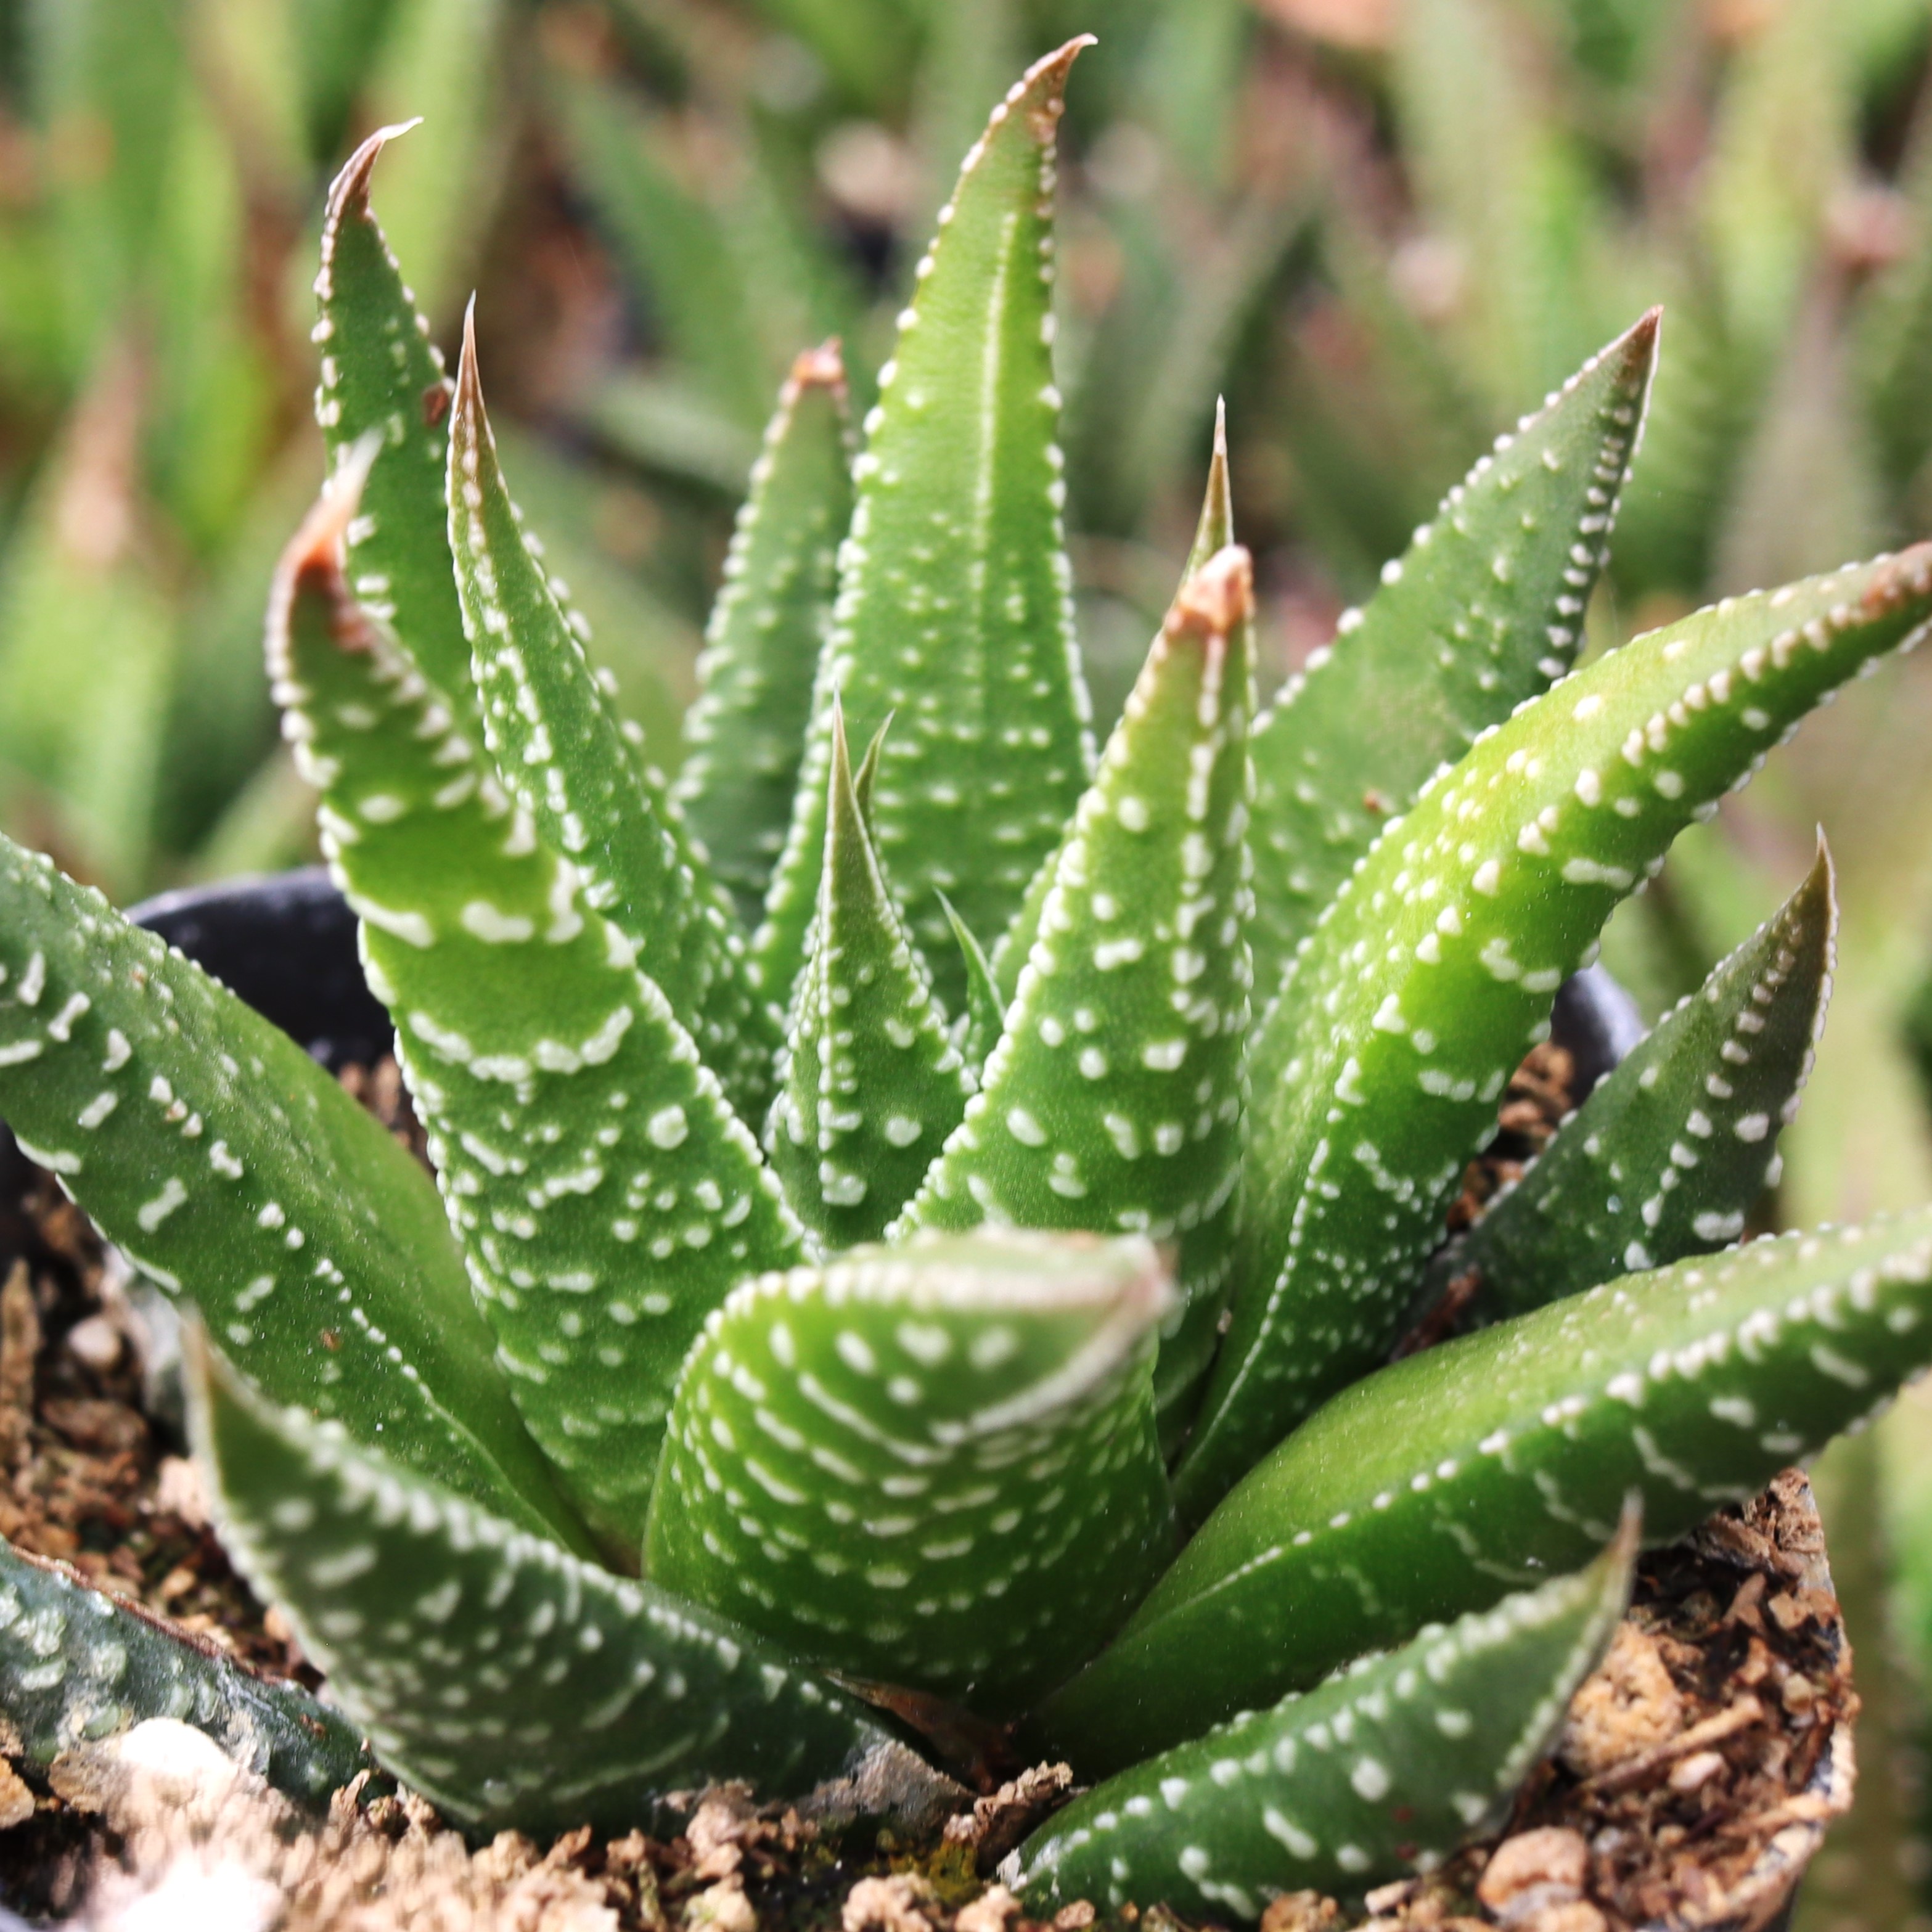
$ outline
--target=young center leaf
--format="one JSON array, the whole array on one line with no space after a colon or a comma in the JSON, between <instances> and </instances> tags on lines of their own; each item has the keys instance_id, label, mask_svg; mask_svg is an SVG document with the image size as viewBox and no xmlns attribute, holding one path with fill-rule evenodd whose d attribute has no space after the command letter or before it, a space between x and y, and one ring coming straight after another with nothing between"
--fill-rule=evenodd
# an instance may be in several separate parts
<instances>
[{"instance_id":1,"label":"young center leaf","mask_svg":"<svg viewBox=\"0 0 1932 1932\"><path fill-rule=\"evenodd\" d=\"M190 1295L236 1360L275 1399L339 1420L352 1435L518 1521L581 1543L582 1534L503 1388L434 1190L411 1157L300 1047L155 935L126 923L98 894L62 878L49 860L0 841L0 1111L30 1157L55 1172L104 1233L170 1294Z\"/></svg>"},{"instance_id":2,"label":"young center leaf","mask_svg":"<svg viewBox=\"0 0 1932 1932\"><path fill-rule=\"evenodd\" d=\"M1392 814L1402 812L1438 766L1459 758L1481 732L1569 669L1576 658L1591 589L1606 557L1618 496L1635 448L1656 353L1660 314L1654 310L1598 355L1478 462L1400 558L1384 567L1382 586L1364 608L1344 616L1338 638L1280 694L1256 724L1253 741L1257 899L1254 946L1258 1004L1273 1000L1293 952Z\"/></svg>"},{"instance_id":3,"label":"young center leaf","mask_svg":"<svg viewBox=\"0 0 1932 1932\"><path fill-rule=\"evenodd\" d=\"M212 1478L224 1541L260 1595L283 1607L343 1709L366 1732L382 1761L453 1820L484 1831L512 1822L524 1830L632 1829L666 1791L742 1778L761 1796L795 1796L878 1752L904 1753L853 1700L705 1610L585 1562L294 1412L265 1404L208 1348L190 1353L194 1445Z\"/></svg>"},{"instance_id":4,"label":"young center leaf","mask_svg":"<svg viewBox=\"0 0 1932 1932\"><path fill-rule=\"evenodd\" d=\"M1522 1312L1615 1276L1721 1247L1743 1233L1747 1213L1776 1174L1778 1132L1793 1118L1822 1027L1831 988L1837 918L1830 858L1822 842L1814 869L1776 916L1728 958L1601 1082L1522 1177L1430 1265L1430 1298L1445 1291L1479 1323Z\"/></svg>"},{"instance_id":5,"label":"young center leaf","mask_svg":"<svg viewBox=\"0 0 1932 1932\"><path fill-rule=\"evenodd\" d=\"M1009 94L969 154L916 281L855 472L858 492L791 824L755 949L766 986L782 998L801 965L824 848L832 694L838 694L854 736L866 741L892 712L897 721L883 752L873 831L944 1004L956 1010L965 978L938 892L985 944L1003 932L1080 796L1091 764L1089 706L1074 640L1052 353L1052 196L1056 130L1066 73L1088 37L1036 62Z\"/></svg>"},{"instance_id":6,"label":"young center leaf","mask_svg":"<svg viewBox=\"0 0 1932 1932\"><path fill-rule=\"evenodd\" d=\"M1250 994L1245 928L1250 903L1249 853L1244 837L1248 790L1247 726L1252 696L1252 587L1247 553L1232 546L1217 554L1180 591L1076 815L1042 912L1040 930L976 1096L904 1217L905 1226L959 1228L980 1222L1131 1232L1180 1242L1181 1301L1163 1351L1158 1381L1164 1410L1178 1400L1204 1366L1214 1342L1241 1151L1242 1064Z\"/></svg>"},{"instance_id":7,"label":"young center leaf","mask_svg":"<svg viewBox=\"0 0 1932 1932\"><path fill-rule=\"evenodd\" d=\"M851 491L846 378L836 343L798 356L767 430L736 526L698 665L699 693L685 721L686 757L673 790L691 831L704 847L715 877L733 893L746 931L754 930L791 815L816 668L829 627L836 584L838 548L850 520ZM776 987L767 995L782 1001L788 988Z\"/></svg>"},{"instance_id":8,"label":"young center leaf","mask_svg":"<svg viewBox=\"0 0 1932 1932\"><path fill-rule=\"evenodd\" d=\"M1171 1294L1155 1252L1145 1241L992 1234L925 1239L746 1283L709 1322L681 1380L650 1521L647 1572L657 1583L714 1606L824 1666L951 1697L994 1718L1011 1717L1094 1653L1172 1556L1173 1522L1153 1417L1149 1379L1156 1324Z\"/></svg>"},{"instance_id":9,"label":"young center leaf","mask_svg":"<svg viewBox=\"0 0 1932 1932\"><path fill-rule=\"evenodd\" d=\"M1046 1706L1030 1742L1094 1776L1198 1735L1202 1724L1269 1703L1374 1647L1403 1642L1422 1624L1494 1604L1507 1588L1579 1565L1609 1538L1628 1494L1641 1496L1646 1544L1664 1544L1876 1412L1932 1358L1932 1209L1853 1229L1787 1236L1615 1281L1387 1366L1334 1398L1256 1468L1201 1528L1112 1647Z\"/></svg>"},{"instance_id":10,"label":"young center leaf","mask_svg":"<svg viewBox=\"0 0 1932 1932\"><path fill-rule=\"evenodd\" d=\"M321 787L324 850L362 920L365 968L397 1021L398 1050L479 1304L497 1341L497 1360L531 1431L620 1562L637 1546L676 1366L706 1315L746 1273L797 1258L801 1234L753 1140L622 932L596 911L573 866L538 840L531 819L505 794L485 755L454 729L444 698L353 599L341 574L341 530L354 512L355 472L343 473L283 558L271 626L271 664L304 769Z\"/></svg>"},{"instance_id":11,"label":"young center leaf","mask_svg":"<svg viewBox=\"0 0 1932 1932\"><path fill-rule=\"evenodd\" d=\"M1242 1715L1113 1777L1076 1799L1017 1852L1005 1876L1035 1916L1046 1918L1076 1898L1110 1908L1158 1898L1205 1917L1258 1920L1270 1898L1304 1889L1358 1902L1370 1887L1433 1867L1474 1829L1498 1816L1555 1735L1575 1689L1600 1660L1628 1600L1638 1519L1630 1514L1615 1541L1587 1568L1420 1634L1399 1650L1365 1658L1310 1692Z\"/></svg>"},{"instance_id":12,"label":"young center leaf","mask_svg":"<svg viewBox=\"0 0 1932 1932\"><path fill-rule=\"evenodd\" d=\"M922 960L909 940L871 838L850 766L842 716L835 704L826 846L806 967L798 983L766 1143L773 1167L799 1216L832 1252L878 1238L910 1196L961 1117L974 1084L934 998Z\"/></svg>"},{"instance_id":13,"label":"young center leaf","mask_svg":"<svg viewBox=\"0 0 1932 1932\"><path fill-rule=\"evenodd\" d=\"M466 319L448 443L448 519L450 544L488 746L501 777L550 849L566 856L582 878L584 896L622 937L743 1114L755 1122L767 1103L776 1030L754 986L734 908L692 844L634 726L628 731L614 704L614 683L595 672L584 654L582 622L566 610L506 490L484 408L476 353L472 311Z\"/></svg>"},{"instance_id":14,"label":"young center leaf","mask_svg":"<svg viewBox=\"0 0 1932 1932\"><path fill-rule=\"evenodd\" d=\"M1932 546L1723 604L1625 645L1531 703L1432 782L1340 890L1251 1043L1251 1151L1232 1318L1178 1480L1184 1515L1196 1522L1254 1461L1324 1399L1373 1367L1393 1344L1466 1160L1494 1127L1496 1100L1528 1042L1543 1036L1555 988L1587 957L1613 907L1657 868L1678 830L1756 769L1767 749L1830 691L1886 652L1915 639L1932 611Z\"/></svg>"}]
</instances>

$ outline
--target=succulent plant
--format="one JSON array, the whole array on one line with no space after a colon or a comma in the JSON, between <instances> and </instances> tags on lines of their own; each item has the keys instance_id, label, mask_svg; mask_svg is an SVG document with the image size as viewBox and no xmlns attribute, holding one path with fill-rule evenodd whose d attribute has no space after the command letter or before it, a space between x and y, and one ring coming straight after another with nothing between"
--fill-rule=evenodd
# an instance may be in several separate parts
<instances>
[{"instance_id":1,"label":"succulent plant","mask_svg":"<svg viewBox=\"0 0 1932 1932\"><path fill-rule=\"evenodd\" d=\"M1874 1412L1932 1353L1932 1214L1734 1248L1808 1066L1827 989L1833 917L1828 866L1590 1101L1460 1250L1430 1259L1506 1082L1614 908L1810 709L1932 620L1932 549L1721 604L1578 668L1582 621L1637 440L1658 326L1647 315L1480 460L1306 674L1256 709L1252 587L1217 443L1194 554L1123 717L1096 757L1070 615L1052 350L1053 135L1077 40L1034 66L996 110L942 214L848 478L836 356L808 353L780 401L730 556L682 777L670 783L623 717L501 472L470 335L449 382L370 206L385 130L350 160L328 201L316 329L331 480L278 573L268 641L274 686L428 1138L436 1182L280 1033L40 856L0 852L0 1111L136 1264L200 1310L194 1426L237 1561L286 1614L382 1763L468 1822L626 1827L707 1778L856 1804L968 1748L1052 1750L1102 1784L1016 1854L1027 1898L1168 1899L1245 1917L1301 1885L1351 1892L1439 1856L1509 1796L1616 1622L1638 1538L1667 1540ZM1421 1297L1475 1274L1477 1332L1391 1364Z\"/></svg>"}]
</instances>

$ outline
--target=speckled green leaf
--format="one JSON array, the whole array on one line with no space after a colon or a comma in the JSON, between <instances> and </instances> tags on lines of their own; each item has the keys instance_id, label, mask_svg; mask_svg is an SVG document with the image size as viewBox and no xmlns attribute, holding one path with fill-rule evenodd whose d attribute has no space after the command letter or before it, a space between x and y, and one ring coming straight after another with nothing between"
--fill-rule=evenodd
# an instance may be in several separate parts
<instances>
[{"instance_id":1,"label":"speckled green leaf","mask_svg":"<svg viewBox=\"0 0 1932 1932\"><path fill-rule=\"evenodd\" d=\"M580 874L584 897L626 941L742 1112L755 1122L767 1103L778 1029L752 985L744 941L730 901L692 845L634 726L628 730L614 703L614 682L593 670L583 648L588 632L544 569L536 539L526 536L498 464L477 371L472 315L467 317L450 433L448 503L449 541L487 739L499 773L546 844Z\"/></svg>"},{"instance_id":2,"label":"speckled green leaf","mask_svg":"<svg viewBox=\"0 0 1932 1932\"><path fill-rule=\"evenodd\" d=\"M1635 444L1656 350L1658 316L1654 310L1603 351L1478 464L1400 558L1384 567L1382 586L1364 608L1344 616L1336 641L1283 691L1257 723L1255 735L1256 982L1264 1006L1275 994L1292 952L1392 813L1403 812L1440 764L1460 758L1480 733L1570 668L1582 636L1584 608L1606 556L1618 494Z\"/></svg>"},{"instance_id":3,"label":"speckled green leaf","mask_svg":"<svg viewBox=\"0 0 1932 1932\"><path fill-rule=\"evenodd\" d=\"M1304 1888L1357 1902L1373 1886L1435 1868L1466 1835L1501 1815L1526 1773L1548 1746L1579 1684L1600 1659L1626 1603L1637 1534L1635 1519L1590 1568L1421 1633L1398 1651L1366 1658L1307 1694L1241 1716L1120 1774L1078 1798L1018 1850L1004 1876L1039 1918L1083 1898L1108 1909L1160 1903L1213 1919L1256 1920L1272 1898Z\"/></svg>"},{"instance_id":4,"label":"speckled green leaf","mask_svg":"<svg viewBox=\"0 0 1932 1932\"><path fill-rule=\"evenodd\" d=\"M955 1031L965 1061L976 1082L1004 1029L1004 999L989 963L978 941L942 893L940 901L951 925L966 971L965 1007Z\"/></svg>"},{"instance_id":5,"label":"speckled green leaf","mask_svg":"<svg viewBox=\"0 0 1932 1932\"><path fill-rule=\"evenodd\" d=\"M782 392L737 520L698 664L699 694L685 719L686 758L673 790L691 830L706 851L715 876L733 892L747 930L755 927L792 812L817 666L831 618L838 548L850 519L851 492L845 375L836 343L800 356Z\"/></svg>"},{"instance_id":6,"label":"speckled green leaf","mask_svg":"<svg viewBox=\"0 0 1932 1932\"><path fill-rule=\"evenodd\" d=\"M1182 1302L1172 1318L1157 1381L1164 1409L1198 1376L1213 1348L1241 1154L1241 1060L1248 1016L1247 726L1252 696L1252 593L1247 554L1230 546L1182 588L1073 824L1026 968L976 1096L904 1220L908 1226L964 1227L980 1222L1140 1233L1180 1241Z\"/></svg>"},{"instance_id":7,"label":"speckled green leaf","mask_svg":"<svg viewBox=\"0 0 1932 1932\"><path fill-rule=\"evenodd\" d=\"M994 1716L1010 1717L1095 1652L1172 1554L1172 1518L1153 1420L1149 1376L1156 1322L1171 1297L1162 1269L1148 1244L1007 1234L929 1238L906 1248L862 1250L829 1264L747 1282L709 1322L681 1379L651 1519L647 1573L657 1582L734 1616L820 1665L962 1700Z\"/></svg>"},{"instance_id":8,"label":"speckled green leaf","mask_svg":"<svg viewBox=\"0 0 1932 1932\"><path fill-rule=\"evenodd\" d=\"M1432 782L1338 894L1252 1045L1252 1154L1233 1322L1179 1478L1184 1514L1196 1521L1254 1461L1322 1400L1376 1364L1391 1345L1466 1160L1494 1129L1496 1100L1528 1042L1543 1036L1555 987L1587 958L1609 914L1660 861L1676 833L1755 769L1766 750L1832 688L1916 633L1932 612L1932 548L1724 603L1624 646L1532 703Z\"/></svg>"},{"instance_id":9,"label":"speckled green leaf","mask_svg":"<svg viewBox=\"0 0 1932 1932\"><path fill-rule=\"evenodd\" d=\"M806 968L797 985L766 1143L772 1164L800 1220L833 1252L877 1238L910 1196L961 1117L974 1086L907 932L870 837L854 779L842 717L835 705L826 849Z\"/></svg>"},{"instance_id":10,"label":"speckled green leaf","mask_svg":"<svg viewBox=\"0 0 1932 1932\"><path fill-rule=\"evenodd\" d=\"M854 736L867 736L895 709L899 721L885 748L875 811L875 838L945 1004L956 1006L964 977L937 892L943 890L976 934L1003 932L1078 800L1091 764L1088 706L1073 636L1051 346L1054 142L1065 77L1084 37L1037 62L1013 88L970 153L917 278L856 468L857 498L793 819L756 950L768 988L788 988L802 961L824 843L832 693L838 693Z\"/></svg>"},{"instance_id":11,"label":"speckled green leaf","mask_svg":"<svg viewBox=\"0 0 1932 1932\"><path fill-rule=\"evenodd\" d=\"M1041 919L1056 879L1060 856L1066 842L1064 838L1036 872L1011 924L1000 938L993 958L992 969L1001 1012L1010 1004L1040 931ZM1226 438L1225 406L1217 405L1214 438L1208 481L1196 533L1178 588L1181 590L1220 551L1234 542Z\"/></svg>"},{"instance_id":12,"label":"speckled green leaf","mask_svg":"<svg viewBox=\"0 0 1932 1932\"><path fill-rule=\"evenodd\" d=\"M1837 919L1830 860L1822 844L1814 869L1774 917L1726 959L1602 1082L1514 1186L1431 1264L1430 1287L1439 1292L1456 1281L1476 1322L1520 1314L1628 1270L1648 1268L1723 1246L1743 1233L1747 1212L1778 1174L1778 1132L1794 1117L1829 1002Z\"/></svg>"},{"instance_id":13,"label":"speckled green leaf","mask_svg":"<svg viewBox=\"0 0 1932 1932\"><path fill-rule=\"evenodd\" d=\"M580 1536L503 1389L434 1192L415 1163L297 1045L152 934L128 925L100 896L62 878L48 860L0 841L0 1111L30 1156L53 1171L104 1232L167 1292L191 1298L232 1354L274 1396L339 1418L358 1440L384 1442L398 1459L526 1523Z\"/></svg>"},{"instance_id":14,"label":"speckled green leaf","mask_svg":"<svg viewBox=\"0 0 1932 1932\"><path fill-rule=\"evenodd\" d=\"M402 126L380 128L360 146L332 184L325 214L314 338L320 349L320 379L315 406L333 466L340 465L372 431L380 437L356 519L346 533L353 589L443 691L466 728L476 722L469 658L448 544L443 498L451 388L442 358L391 253L368 198L371 172L388 141L408 130Z\"/></svg>"},{"instance_id":15,"label":"speckled green leaf","mask_svg":"<svg viewBox=\"0 0 1932 1932\"><path fill-rule=\"evenodd\" d=\"M1508 1588L1580 1564L1607 1538L1628 1492L1641 1493L1646 1544L1670 1542L1724 1502L1753 1495L1776 1471L1870 1419L1932 1356L1932 1209L1855 1229L1784 1237L1612 1282L1389 1366L1335 1398L1249 1475L1196 1536L1114 1646L1046 1707L1040 1735L1088 1775L1105 1772L1316 1680L1369 1648L1404 1641L1423 1624L1494 1603Z\"/></svg>"},{"instance_id":16,"label":"speckled green leaf","mask_svg":"<svg viewBox=\"0 0 1932 1932\"><path fill-rule=\"evenodd\" d=\"M350 596L340 573L340 530L353 511L353 472L344 476L288 550L278 573L270 646L278 693L306 770L322 787L324 850L362 920L365 969L397 1020L398 1048L479 1303L498 1342L497 1359L531 1431L617 1553L635 1549L677 1364L706 1315L746 1272L796 1258L800 1234L752 1139L622 934L592 908L575 868L540 842L530 817L505 794L484 754L453 728L444 698Z\"/></svg>"},{"instance_id":17,"label":"speckled green leaf","mask_svg":"<svg viewBox=\"0 0 1932 1932\"><path fill-rule=\"evenodd\" d=\"M652 1822L652 1800L667 1790L742 1778L762 1796L794 1796L873 1753L903 1751L850 1698L771 1652L740 1628L645 1584L616 1577L291 1412L265 1405L219 1362L197 1351L192 1432L214 1484L224 1542L260 1594L283 1608L343 1708L366 1732L381 1761L455 1820L479 1827L555 1832L586 1824L614 1833Z\"/></svg>"},{"instance_id":18,"label":"speckled green leaf","mask_svg":"<svg viewBox=\"0 0 1932 1932\"><path fill-rule=\"evenodd\" d=\"M64 1751L103 1741L150 1718L175 1719L200 1730L276 1788L307 1807L325 1806L333 1791L373 1765L356 1730L301 1688L247 1670L214 1646L86 1584L67 1567L33 1558L0 1542L0 1714L18 1739L20 1761L42 1773Z\"/></svg>"}]
</instances>

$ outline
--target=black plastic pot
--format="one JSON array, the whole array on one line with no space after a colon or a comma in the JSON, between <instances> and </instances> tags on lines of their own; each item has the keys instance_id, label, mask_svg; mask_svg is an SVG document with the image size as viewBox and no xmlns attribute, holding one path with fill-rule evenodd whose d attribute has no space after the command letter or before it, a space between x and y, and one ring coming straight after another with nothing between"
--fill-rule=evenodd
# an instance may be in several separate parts
<instances>
[{"instance_id":1,"label":"black plastic pot","mask_svg":"<svg viewBox=\"0 0 1932 1932\"><path fill-rule=\"evenodd\" d=\"M244 879L167 893L136 904L128 916L176 946L332 1069L377 1060L389 1051L394 1030L387 1013L368 988L358 957L355 916L322 866L262 878Z\"/></svg>"}]
</instances>

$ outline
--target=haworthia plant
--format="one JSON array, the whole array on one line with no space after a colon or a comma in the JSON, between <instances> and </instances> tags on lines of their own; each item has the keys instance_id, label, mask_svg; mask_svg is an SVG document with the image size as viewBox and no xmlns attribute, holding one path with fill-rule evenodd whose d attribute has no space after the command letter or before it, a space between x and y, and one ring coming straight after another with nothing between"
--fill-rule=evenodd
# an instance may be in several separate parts
<instances>
[{"instance_id":1,"label":"haworthia plant","mask_svg":"<svg viewBox=\"0 0 1932 1932\"><path fill-rule=\"evenodd\" d=\"M810 351L779 399L712 626L685 774L667 784L598 676L490 438L473 348L448 385L369 207L376 136L331 195L319 326L330 483L275 580L270 664L442 1192L291 1043L41 860L0 848L0 1111L113 1239L202 1313L195 1426L237 1560L290 1616L386 1767L476 1825L649 1824L662 1795L712 1776L905 1800L921 1759L856 1694L910 1716L936 1758L1004 1726L1106 1788L1020 1854L1030 1906L1089 1893L1244 1918L1303 1884L1358 1892L1450 1848L1518 1779L1618 1603L1628 1550L1603 1557L1631 1491L1658 1541L1868 1415L1932 1355L1932 1216L1690 1256L1737 1233L1804 1075L1829 974L1826 871L1638 1052L1432 1275L1448 1209L1514 1068L1614 907L1812 706L1932 620L1932 550L1724 603L1571 670L1656 351L1647 316L1481 463L1304 680L1256 718L1253 596L1218 432L1192 555L1125 715L1096 762L1070 620L1050 309L1052 140L1076 41L1030 69L967 158L848 475L836 362ZM1410 1311L1446 1272L1489 1282L1480 1332L1388 1366Z\"/></svg>"},{"instance_id":2,"label":"haworthia plant","mask_svg":"<svg viewBox=\"0 0 1932 1932\"><path fill-rule=\"evenodd\" d=\"M1778 1133L1795 1115L1829 1002L1837 920L1830 859L1822 844L1814 870L1774 917L1717 968L1594 1091L1516 1184L1432 1263L1425 1294L1448 1293L1478 1322L1525 1312L1627 1269L1642 1269L1722 1246L1742 1234L1749 1210L1778 1175Z\"/></svg>"},{"instance_id":3,"label":"haworthia plant","mask_svg":"<svg viewBox=\"0 0 1932 1932\"><path fill-rule=\"evenodd\" d=\"M44 1774L64 1754L99 1742L152 1718L173 1718L202 1730L278 1789L308 1808L324 1807L334 1791L373 1766L358 1732L339 1714L296 1685L265 1678L232 1660L213 1645L88 1586L76 1572L0 1544L0 1696L13 1731L16 1762Z\"/></svg>"},{"instance_id":4,"label":"haworthia plant","mask_svg":"<svg viewBox=\"0 0 1932 1932\"><path fill-rule=\"evenodd\" d=\"M1014 1856L1006 1876L1041 1916L1082 1898L1118 1907L1142 1898L1160 1897L1203 1913L1257 1919L1270 1898L1305 1889L1358 1900L1367 1885L1402 1870L1429 1871L1472 1829L1497 1816L1550 1740L1574 1690L1600 1658L1625 1605L1636 1539L1636 1516L1589 1568L1463 1616L1450 1627L1427 1626L1400 1649L1360 1660L1312 1691L1240 1716L1114 1776L1080 1797Z\"/></svg>"}]
</instances>

